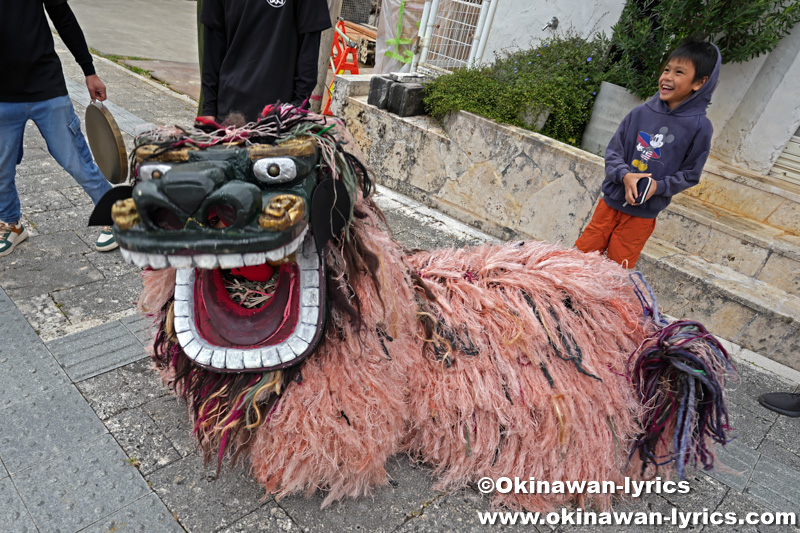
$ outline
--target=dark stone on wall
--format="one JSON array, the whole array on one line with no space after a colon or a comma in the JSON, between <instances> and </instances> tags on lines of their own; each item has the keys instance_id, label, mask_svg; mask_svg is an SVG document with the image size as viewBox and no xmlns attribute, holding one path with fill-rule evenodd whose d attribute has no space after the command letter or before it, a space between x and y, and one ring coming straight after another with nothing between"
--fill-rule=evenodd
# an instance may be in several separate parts
<instances>
[{"instance_id":1,"label":"dark stone on wall","mask_svg":"<svg viewBox=\"0 0 800 533\"><path fill-rule=\"evenodd\" d=\"M424 94L422 85L413 83L398 83L390 88L389 97L388 110L402 117L413 116L419 115L424 113L424 107L423 98Z\"/></svg>"},{"instance_id":2,"label":"dark stone on wall","mask_svg":"<svg viewBox=\"0 0 800 533\"><path fill-rule=\"evenodd\" d=\"M368 104L373 105L381 109L386 109L388 104L390 90L396 83L396 82L386 77L380 76L375 76L370 81L370 87L368 97Z\"/></svg>"}]
</instances>

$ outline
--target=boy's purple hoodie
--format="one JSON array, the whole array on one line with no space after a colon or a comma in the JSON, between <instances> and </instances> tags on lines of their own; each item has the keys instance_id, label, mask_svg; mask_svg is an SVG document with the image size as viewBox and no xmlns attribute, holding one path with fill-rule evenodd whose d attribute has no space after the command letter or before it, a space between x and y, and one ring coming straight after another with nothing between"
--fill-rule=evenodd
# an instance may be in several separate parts
<instances>
[{"instance_id":1,"label":"boy's purple hoodie","mask_svg":"<svg viewBox=\"0 0 800 533\"><path fill-rule=\"evenodd\" d=\"M706 116L706 110L718 81L722 57L717 50L717 62L707 82L698 90L673 110L656 94L644 104L633 109L622 122L607 148L605 156L605 167L606 177L602 185L603 199L610 207L631 215L643 218L655 218L659 212L666 208L674 195L698 183L709 152L713 129L711 122ZM644 204L635 206L625 205L625 191L622 178L629 172L638 173L651 173L658 185L655 194Z\"/></svg>"}]
</instances>

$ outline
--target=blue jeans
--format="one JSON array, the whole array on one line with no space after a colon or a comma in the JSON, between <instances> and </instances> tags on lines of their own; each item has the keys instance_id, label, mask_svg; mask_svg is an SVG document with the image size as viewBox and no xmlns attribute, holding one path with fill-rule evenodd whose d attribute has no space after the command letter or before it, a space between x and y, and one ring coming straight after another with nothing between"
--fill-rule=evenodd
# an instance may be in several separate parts
<instances>
[{"instance_id":1,"label":"blue jeans","mask_svg":"<svg viewBox=\"0 0 800 533\"><path fill-rule=\"evenodd\" d=\"M36 125L47 143L48 150L55 159L83 188L96 204L105 193L112 188L94 162L88 146L80 128L80 121L67 95L43 101L16 103L0 102L0 220L14 225L21 219L21 211L19 198L15 183L16 166L21 162L23 155L23 138L26 122L31 119Z\"/></svg>"}]
</instances>

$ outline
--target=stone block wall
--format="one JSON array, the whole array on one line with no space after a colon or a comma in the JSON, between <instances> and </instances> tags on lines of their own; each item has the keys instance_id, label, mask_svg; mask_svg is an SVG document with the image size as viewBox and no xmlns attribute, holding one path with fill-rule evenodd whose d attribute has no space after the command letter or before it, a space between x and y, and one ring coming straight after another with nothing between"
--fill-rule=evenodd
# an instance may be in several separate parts
<instances>
[{"instance_id":1,"label":"stone block wall","mask_svg":"<svg viewBox=\"0 0 800 533\"><path fill-rule=\"evenodd\" d=\"M441 124L425 116L402 118L367 105L366 96L369 80L367 76L338 76L332 110L347 121L347 125L366 157L376 180L389 187L502 239L533 238L572 245L589 219L600 191L604 174L602 158L544 136L519 128L497 123L470 113L460 112Z\"/></svg>"}]
</instances>

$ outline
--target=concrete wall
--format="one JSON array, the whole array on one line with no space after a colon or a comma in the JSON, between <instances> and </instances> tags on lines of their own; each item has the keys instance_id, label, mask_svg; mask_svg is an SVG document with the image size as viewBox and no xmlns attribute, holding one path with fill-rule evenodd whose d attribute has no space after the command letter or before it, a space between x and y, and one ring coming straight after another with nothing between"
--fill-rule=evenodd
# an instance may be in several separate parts
<instances>
[{"instance_id":1,"label":"concrete wall","mask_svg":"<svg viewBox=\"0 0 800 533\"><path fill-rule=\"evenodd\" d=\"M756 74L736 79L730 75L726 85L735 87L734 93L741 94L748 78L753 78L740 100L720 98L726 102L719 107L735 108L723 126L715 125L714 153L719 157L763 174L767 173L800 124L800 29L797 25L790 35L785 38L773 52L763 58L759 58L746 64L742 68L761 65Z\"/></svg>"},{"instance_id":2,"label":"concrete wall","mask_svg":"<svg viewBox=\"0 0 800 533\"><path fill-rule=\"evenodd\" d=\"M495 55L509 49L529 48L538 41L553 34L552 30L541 30L555 15L559 20L557 32L574 31L586 37L602 31L610 38L612 26L617 22L625 4L625 0L498 0L499 2L483 58L484 63L494 61Z\"/></svg>"},{"instance_id":3,"label":"concrete wall","mask_svg":"<svg viewBox=\"0 0 800 533\"><path fill-rule=\"evenodd\" d=\"M587 222L599 195L604 173L602 158L544 136L523 129L497 123L463 111L449 118L442 127L427 116L402 118L366 104L369 76L337 76L332 111L346 120L348 128L362 150L376 180L389 187L502 239L533 238L572 245Z\"/></svg>"},{"instance_id":4,"label":"concrete wall","mask_svg":"<svg viewBox=\"0 0 800 533\"><path fill-rule=\"evenodd\" d=\"M620 86L614 85L604 81L601 86L596 99L590 121L586 126L583 133L581 148L587 151L600 156L604 156L608 144L621 123L630 111L645 102Z\"/></svg>"},{"instance_id":5,"label":"concrete wall","mask_svg":"<svg viewBox=\"0 0 800 533\"><path fill-rule=\"evenodd\" d=\"M748 90L758 75L768 55L768 53L745 63L730 63L722 65L719 82L714 94L707 113L715 129L712 145L713 152L717 142L722 142L720 134L725 131L727 123L732 117L743 100Z\"/></svg>"}]
</instances>

